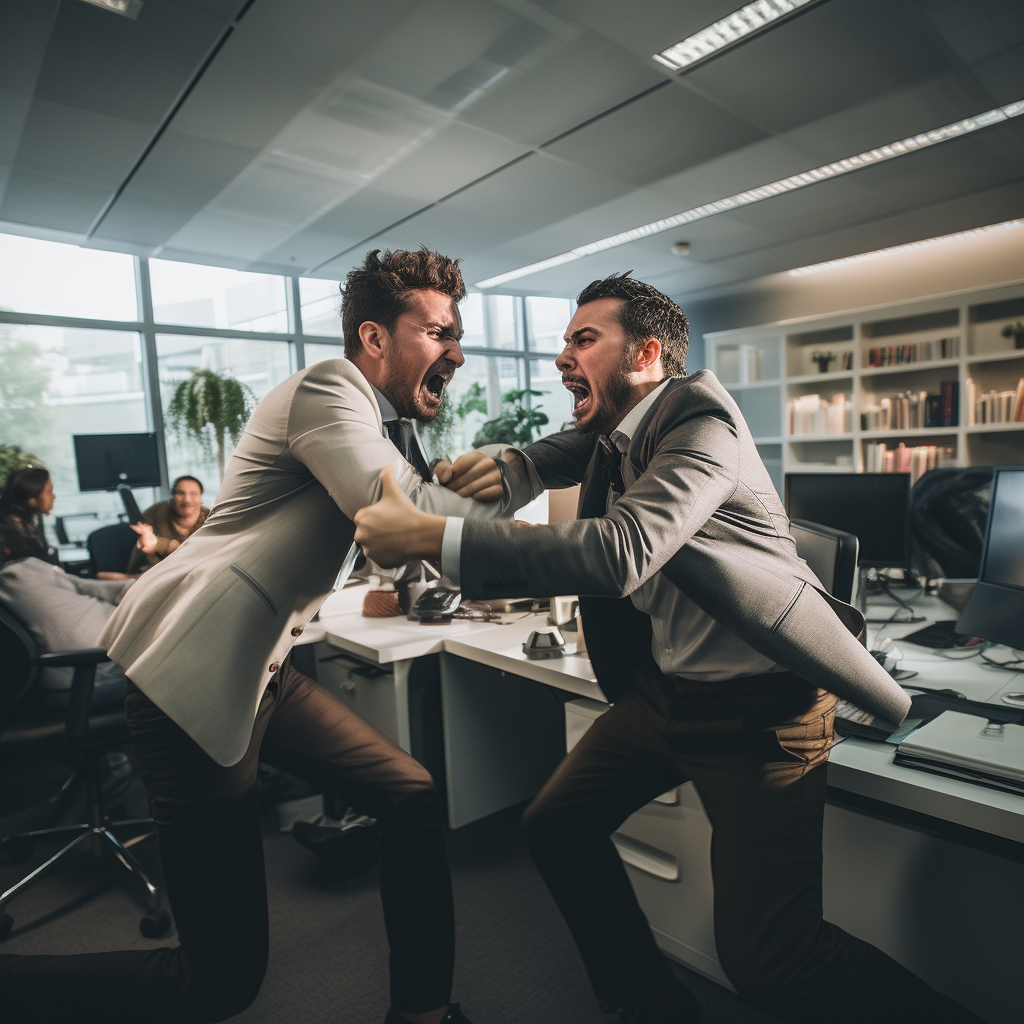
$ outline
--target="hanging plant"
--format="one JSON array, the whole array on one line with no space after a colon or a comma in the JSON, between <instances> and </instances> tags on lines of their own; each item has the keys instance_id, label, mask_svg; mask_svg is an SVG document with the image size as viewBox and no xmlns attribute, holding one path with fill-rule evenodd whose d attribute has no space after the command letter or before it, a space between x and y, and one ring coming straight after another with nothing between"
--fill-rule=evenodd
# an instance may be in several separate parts
<instances>
[{"instance_id":1,"label":"hanging plant","mask_svg":"<svg viewBox=\"0 0 1024 1024\"><path fill-rule=\"evenodd\" d=\"M211 369L196 369L189 378L177 384L166 411L169 425L184 440L196 443L208 458L216 452L219 475L223 479L225 467L226 438L230 437L232 444L237 443L258 400L252 389L231 376L219 374Z\"/></svg>"}]
</instances>

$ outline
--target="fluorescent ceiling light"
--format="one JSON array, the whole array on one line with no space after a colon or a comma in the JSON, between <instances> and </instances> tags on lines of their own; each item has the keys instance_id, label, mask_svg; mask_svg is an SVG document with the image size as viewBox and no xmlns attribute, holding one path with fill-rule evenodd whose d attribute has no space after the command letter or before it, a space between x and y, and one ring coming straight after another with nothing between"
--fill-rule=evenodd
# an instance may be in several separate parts
<instances>
[{"instance_id":1,"label":"fluorescent ceiling light","mask_svg":"<svg viewBox=\"0 0 1024 1024\"><path fill-rule=\"evenodd\" d=\"M962 240L1024 227L1024 223L1018 219L969 230L935 237L864 253L836 259L808 266L788 270L790 276L803 276L883 257L941 245Z\"/></svg>"},{"instance_id":2,"label":"fluorescent ceiling light","mask_svg":"<svg viewBox=\"0 0 1024 1024\"><path fill-rule=\"evenodd\" d=\"M84 2L108 11L128 17L136 21L142 8L142 0L82 0Z\"/></svg>"},{"instance_id":3,"label":"fluorescent ceiling light","mask_svg":"<svg viewBox=\"0 0 1024 1024\"><path fill-rule=\"evenodd\" d=\"M731 47L811 4L819 0L757 0L751 3L652 57L674 72L701 62L714 54Z\"/></svg>"},{"instance_id":4,"label":"fluorescent ceiling light","mask_svg":"<svg viewBox=\"0 0 1024 1024\"><path fill-rule=\"evenodd\" d=\"M983 128L1024 114L1024 99L908 138L739 193L578 247L554 257L475 283L476 288L488 289L591 255L724 212L729 211L830 179L965 135Z\"/></svg>"}]
</instances>

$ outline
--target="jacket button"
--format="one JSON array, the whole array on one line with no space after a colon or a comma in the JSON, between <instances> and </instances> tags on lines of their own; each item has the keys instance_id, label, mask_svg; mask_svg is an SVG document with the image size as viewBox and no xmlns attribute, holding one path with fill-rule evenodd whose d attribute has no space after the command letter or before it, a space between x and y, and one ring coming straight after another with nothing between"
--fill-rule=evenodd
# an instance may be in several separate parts
<instances>
[{"instance_id":1,"label":"jacket button","mask_svg":"<svg viewBox=\"0 0 1024 1024\"><path fill-rule=\"evenodd\" d=\"M271 674L276 673L280 668L280 662L274 662L269 666L269 670Z\"/></svg>"},{"instance_id":2,"label":"jacket button","mask_svg":"<svg viewBox=\"0 0 1024 1024\"><path fill-rule=\"evenodd\" d=\"M294 637L299 637L303 632L303 627L296 626L291 629L291 635Z\"/></svg>"}]
</instances>

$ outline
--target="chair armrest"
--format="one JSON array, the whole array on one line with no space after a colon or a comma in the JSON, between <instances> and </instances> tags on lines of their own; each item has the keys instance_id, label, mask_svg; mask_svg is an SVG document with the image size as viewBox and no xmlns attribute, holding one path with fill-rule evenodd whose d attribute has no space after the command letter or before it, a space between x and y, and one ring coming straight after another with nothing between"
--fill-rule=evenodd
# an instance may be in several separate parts
<instances>
[{"instance_id":1,"label":"chair armrest","mask_svg":"<svg viewBox=\"0 0 1024 1024\"><path fill-rule=\"evenodd\" d=\"M109 660L106 650L100 647L61 651L39 654L40 665L48 667L55 667L97 665Z\"/></svg>"}]
</instances>

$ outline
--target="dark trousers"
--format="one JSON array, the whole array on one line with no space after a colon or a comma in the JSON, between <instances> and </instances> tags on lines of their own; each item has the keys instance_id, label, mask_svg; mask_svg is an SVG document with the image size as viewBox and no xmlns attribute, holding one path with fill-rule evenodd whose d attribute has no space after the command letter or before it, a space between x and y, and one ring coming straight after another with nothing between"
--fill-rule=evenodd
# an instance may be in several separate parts
<instances>
[{"instance_id":1,"label":"dark trousers","mask_svg":"<svg viewBox=\"0 0 1024 1024\"><path fill-rule=\"evenodd\" d=\"M289 660L271 683L259 706L249 749L238 764L225 768L215 763L141 692L131 686L126 702L139 768L151 797L168 897L181 944L174 948L61 956L0 956L0 977L5 1021L104 1022L216 1022L239 1013L254 1000L264 975L268 952L267 895L256 783L257 761L262 758L341 796L355 809L378 819L380 887L391 957L391 1001L396 1010L413 1013L435 1009L449 1001L454 951L452 895L440 808L429 774L415 760L322 688L292 668Z\"/></svg>"},{"instance_id":2,"label":"dark trousers","mask_svg":"<svg viewBox=\"0 0 1024 1024\"><path fill-rule=\"evenodd\" d=\"M630 1004L672 986L672 975L633 893L625 869L609 837L629 815L660 794L690 779L695 785L713 829L711 852L716 946L721 967L743 998L788 1020L821 1024L893 1021L901 1024L978 1021L972 1014L934 990L882 952L823 920L821 883L823 815L828 751L832 745L834 697L785 672L714 683L642 678L579 741L523 816L530 851L577 943L594 990L606 1010Z\"/></svg>"}]
</instances>

